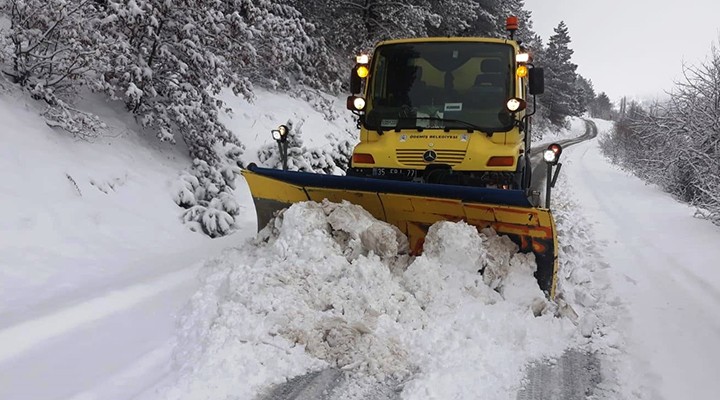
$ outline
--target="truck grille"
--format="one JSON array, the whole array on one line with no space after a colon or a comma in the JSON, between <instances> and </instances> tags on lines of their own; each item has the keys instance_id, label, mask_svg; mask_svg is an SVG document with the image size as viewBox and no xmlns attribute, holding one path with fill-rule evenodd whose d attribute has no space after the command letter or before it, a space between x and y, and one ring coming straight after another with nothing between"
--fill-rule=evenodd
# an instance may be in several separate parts
<instances>
[{"instance_id":1,"label":"truck grille","mask_svg":"<svg viewBox=\"0 0 720 400\"><path fill-rule=\"evenodd\" d=\"M423 160L423 154L429 149L396 149L396 155L398 162L404 165L414 167L424 167L429 164L442 164L455 165L459 164L464 160L466 152L465 150L435 150L437 156L436 160L431 163L428 163Z\"/></svg>"}]
</instances>

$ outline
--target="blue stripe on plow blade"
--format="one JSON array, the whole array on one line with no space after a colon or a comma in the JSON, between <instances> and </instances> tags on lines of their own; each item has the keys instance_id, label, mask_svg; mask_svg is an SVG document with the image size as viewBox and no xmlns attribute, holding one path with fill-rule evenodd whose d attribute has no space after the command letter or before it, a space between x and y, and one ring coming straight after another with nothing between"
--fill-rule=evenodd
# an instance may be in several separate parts
<instances>
[{"instance_id":1,"label":"blue stripe on plow blade","mask_svg":"<svg viewBox=\"0 0 720 400\"><path fill-rule=\"evenodd\" d=\"M310 187L356 191L399 194L446 199L456 199L465 202L524 207L533 207L523 190L514 190L465 186L421 183L371 178L348 176L340 176L314 173L287 171L257 167L256 165L252 164L247 168L254 173L305 188Z\"/></svg>"}]
</instances>

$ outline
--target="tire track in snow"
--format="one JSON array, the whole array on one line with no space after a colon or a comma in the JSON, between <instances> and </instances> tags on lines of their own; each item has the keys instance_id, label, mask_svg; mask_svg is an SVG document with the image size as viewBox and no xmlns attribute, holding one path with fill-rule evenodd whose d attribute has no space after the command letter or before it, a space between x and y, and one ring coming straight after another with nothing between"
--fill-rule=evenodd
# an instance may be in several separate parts
<instances>
[{"instance_id":1,"label":"tire track in snow","mask_svg":"<svg viewBox=\"0 0 720 400\"><path fill-rule=\"evenodd\" d=\"M127 397L124 398L155 400L156 394L153 389L157 386L157 382L153 380L143 387L134 386L138 389L128 389L133 387L133 382L143 381L145 377L150 376L160 371L162 376L167 376L170 372L171 367L167 361L171 358L176 342L173 338L162 345L142 356L134 363L111 377L107 380L96 385L89 389L75 395L67 400L96 400L112 398L121 394Z\"/></svg>"},{"instance_id":2,"label":"tire track in snow","mask_svg":"<svg viewBox=\"0 0 720 400\"><path fill-rule=\"evenodd\" d=\"M45 341L67 333L91 322L108 317L113 314L133 307L149 299L194 279L196 273L196 269L185 269L158 277L145 283L137 284L123 289L111 291L110 293L29 321L24 322L0 331L0 363L3 363Z\"/></svg>"}]
</instances>

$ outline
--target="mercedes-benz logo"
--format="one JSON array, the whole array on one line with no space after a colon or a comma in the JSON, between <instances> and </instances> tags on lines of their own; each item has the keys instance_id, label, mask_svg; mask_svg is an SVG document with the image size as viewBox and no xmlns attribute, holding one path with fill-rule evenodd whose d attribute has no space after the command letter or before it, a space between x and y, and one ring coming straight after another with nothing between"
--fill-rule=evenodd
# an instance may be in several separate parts
<instances>
[{"instance_id":1,"label":"mercedes-benz logo","mask_svg":"<svg viewBox=\"0 0 720 400\"><path fill-rule=\"evenodd\" d=\"M423 158L425 162L433 162L437 157L437 156L436 152L432 150L428 150L423 154Z\"/></svg>"}]
</instances>

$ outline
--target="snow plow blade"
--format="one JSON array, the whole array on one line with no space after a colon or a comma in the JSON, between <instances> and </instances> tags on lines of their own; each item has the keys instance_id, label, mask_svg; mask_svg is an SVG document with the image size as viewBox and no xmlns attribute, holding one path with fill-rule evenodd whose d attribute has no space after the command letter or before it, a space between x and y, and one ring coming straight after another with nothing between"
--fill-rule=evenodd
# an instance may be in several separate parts
<instances>
[{"instance_id":1,"label":"snow plow blade","mask_svg":"<svg viewBox=\"0 0 720 400\"><path fill-rule=\"evenodd\" d=\"M417 255L421 253L427 229L438 220L463 221L478 228L493 227L498 234L507 235L520 247L520 252L534 252L538 269L535 275L541 288L551 299L555 293L557 266L557 237L553 218L549 210L532 206L523 190L509 190L463 186L418 183L347 176L338 176L261 168L251 164L243 173L251 192L257 213L258 229L264 228L276 212L298 202L328 200L334 202L346 201L361 206L376 218L396 226L409 237L411 254Z\"/></svg>"}]
</instances>

